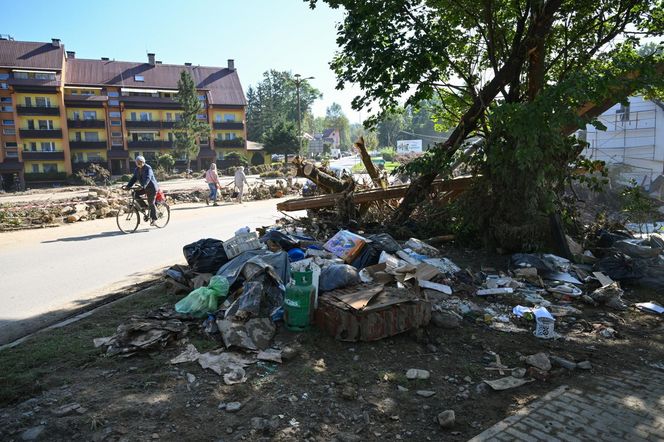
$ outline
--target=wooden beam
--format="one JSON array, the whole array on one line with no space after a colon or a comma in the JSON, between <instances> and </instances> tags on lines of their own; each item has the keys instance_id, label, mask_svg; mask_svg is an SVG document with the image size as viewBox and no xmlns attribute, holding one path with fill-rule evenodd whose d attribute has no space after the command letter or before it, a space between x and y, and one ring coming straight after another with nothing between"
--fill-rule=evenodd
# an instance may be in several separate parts
<instances>
[{"instance_id":1,"label":"wooden beam","mask_svg":"<svg viewBox=\"0 0 664 442\"><path fill-rule=\"evenodd\" d=\"M309 209L317 209L334 206L338 199L344 198L342 194L331 194L312 197L292 199L277 204L277 209L281 211L293 211ZM388 189L374 189L352 193L352 200L353 204L359 204L376 201L402 198L406 193L409 185L402 185L386 188ZM455 196L469 188L475 178L471 176L462 176L447 180L437 179L432 184L430 190L437 192L452 192Z\"/></svg>"}]
</instances>

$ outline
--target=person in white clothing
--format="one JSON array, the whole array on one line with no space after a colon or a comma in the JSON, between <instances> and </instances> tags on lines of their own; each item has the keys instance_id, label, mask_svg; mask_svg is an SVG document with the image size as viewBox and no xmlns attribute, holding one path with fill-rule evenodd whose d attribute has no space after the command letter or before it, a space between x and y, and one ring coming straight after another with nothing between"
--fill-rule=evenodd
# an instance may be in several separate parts
<instances>
[{"instance_id":1,"label":"person in white clothing","mask_svg":"<svg viewBox=\"0 0 664 442\"><path fill-rule=\"evenodd\" d=\"M217 190L221 187L217 171L217 167L215 163L212 163L209 168L205 175L205 180L209 187L210 192L209 197L206 198L206 203L208 206L211 199L213 202L213 206L218 206L217 201Z\"/></svg>"},{"instance_id":2,"label":"person in white clothing","mask_svg":"<svg viewBox=\"0 0 664 442\"><path fill-rule=\"evenodd\" d=\"M249 187L244 171L244 167L240 166L236 170L234 178L234 183L237 190L237 199L239 203L242 203L242 199L244 187L244 183Z\"/></svg>"}]
</instances>

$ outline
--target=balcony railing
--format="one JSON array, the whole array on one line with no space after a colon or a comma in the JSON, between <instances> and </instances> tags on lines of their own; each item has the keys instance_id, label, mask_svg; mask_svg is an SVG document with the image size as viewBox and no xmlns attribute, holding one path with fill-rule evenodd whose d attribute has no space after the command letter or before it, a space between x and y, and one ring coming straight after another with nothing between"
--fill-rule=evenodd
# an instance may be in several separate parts
<instances>
[{"instance_id":1,"label":"balcony railing","mask_svg":"<svg viewBox=\"0 0 664 442\"><path fill-rule=\"evenodd\" d=\"M26 181L62 181L66 179L66 172L45 172L43 173L25 173L24 177Z\"/></svg>"},{"instance_id":2,"label":"balcony railing","mask_svg":"<svg viewBox=\"0 0 664 442\"><path fill-rule=\"evenodd\" d=\"M245 143L244 139L240 138L235 138L237 139L227 140L214 140L214 143L215 147L220 148L243 148L245 147Z\"/></svg>"},{"instance_id":3,"label":"balcony railing","mask_svg":"<svg viewBox=\"0 0 664 442\"><path fill-rule=\"evenodd\" d=\"M161 128L161 121L155 120L156 121L149 120L151 121L137 120L125 120L126 126L128 128Z\"/></svg>"},{"instance_id":4,"label":"balcony railing","mask_svg":"<svg viewBox=\"0 0 664 442\"><path fill-rule=\"evenodd\" d=\"M20 137L23 138L62 138L62 129L19 129Z\"/></svg>"},{"instance_id":5,"label":"balcony railing","mask_svg":"<svg viewBox=\"0 0 664 442\"><path fill-rule=\"evenodd\" d=\"M68 142L71 149L107 149L107 141L72 141L74 140Z\"/></svg>"},{"instance_id":6,"label":"balcony railing","mask_svg":"<svg viewBox=\"0 0 664 442\"><path fill-rule=\"evenodd\" d=\"M67 119L67 124L69 128L105 128L107 123L103 120L92 119L76 120Z\"/></svg>"},{"instance_id":7,"label":"balcony railing","mask_svg":"<svg viewBox=\"0 0 664 442\"><path fill-rule=\"evenodd\" d=\"M22 155L24 160L64 160L64 151L23 151Z\"/></svg>"},{"instance_id":8,"label":"balcony railing","mask_svg":"<svg viewBox=\"0 0 664 442\"><path fill-rule=\"evenodd\" d=\"M143 141L127 141L128 148L159 148L166 147L164 144L169 142L161 140L147 140Z\"/></svg>"},{"instance_id":9,"label":"balcony railing","mask_svg":"<svg viewBox=\"0 0 664 442\"><path fill-rule=\"evenodd\" d=\"M58 106L35 106L17 105L17 115L51 115L55 116L60 115L60 111Z\"/></svg>"},{"instance_id":10,"label":"balcony railing","mask_svg":"<svg viewBox=\"0 0 664 442\"><path fill-rule=\"evenodd\" d=\"M242 122L230 122L226 121L228 122L214 122L212 127L216 130L224 130L222 129L231 130L243 130L244 128L244 123Z\"/></svg>"}]
</instances>

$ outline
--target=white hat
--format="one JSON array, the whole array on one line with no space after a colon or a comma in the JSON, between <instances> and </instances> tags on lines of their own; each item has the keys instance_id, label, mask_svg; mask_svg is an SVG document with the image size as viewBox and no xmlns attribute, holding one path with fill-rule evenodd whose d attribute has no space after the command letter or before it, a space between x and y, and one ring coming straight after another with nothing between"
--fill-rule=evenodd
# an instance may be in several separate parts
<instances>
[{"instance_id":1,"label":"white hat","mask_svg":"<svg viewBox=\"0 0 664 442\"><path fill-rule=\"evenodd\" d=\"M141 162L145 163L146 162L144 156L140 155L138 155L135 159L136 162Z\"/></svg>"}]
</instances>

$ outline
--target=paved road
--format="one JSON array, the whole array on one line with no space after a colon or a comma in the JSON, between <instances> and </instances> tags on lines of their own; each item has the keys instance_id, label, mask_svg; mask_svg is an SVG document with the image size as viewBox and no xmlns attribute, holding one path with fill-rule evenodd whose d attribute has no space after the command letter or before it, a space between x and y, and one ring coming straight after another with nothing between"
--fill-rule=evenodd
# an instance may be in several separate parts
<instances>
[{"instance_id":1,"label":"paved road","mask_svg":"<svg viewBox=\"0 0 664 442\"><path fill-rule=\"evenodd\" d=\"M181 247L202 238L210 237L224 240L230 238L237 229L244 226L254 227L272 224L280 215L276 210L277 199L209 207L199 204L183 204L172 207L170 224L165 229L141 228L134 234L124 235L118 231L114 218L83 222L50 229L0 233L0 344L7 343L58 319L70 315L73 310L120 287L136 281L157 270L178 263L185 263Z\"/></svg>"},{"instance_id":2,"label":"paved road","mask_svg":"<svg viewBox=\"0 0 664 442\"><path fill-rule=\"evenodd\" d=\"M559 387L542 398L527 406L473 438L468 442L503 441L551 442L614 441L637 441L652 442L664 440L664 370L641 368L637 370L624 370L609 376L588 377L588 382L581 388Z\"/></svg>"}]
</instances>

